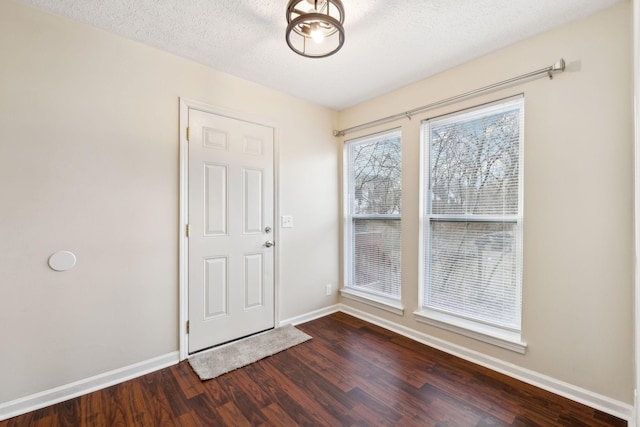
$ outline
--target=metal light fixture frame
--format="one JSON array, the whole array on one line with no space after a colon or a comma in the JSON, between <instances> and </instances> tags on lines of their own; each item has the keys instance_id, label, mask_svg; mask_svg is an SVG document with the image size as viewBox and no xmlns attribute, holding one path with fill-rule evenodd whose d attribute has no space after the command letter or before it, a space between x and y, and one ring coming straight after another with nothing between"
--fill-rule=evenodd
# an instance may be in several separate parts
<instances>
[{"instance_id":1,"label":"metal light fixture frame","mask_svg":"<svg viewBox=\"0 0 640 427\"><path fill-rule=\"evenodd\" d=\"M287 7L286 16L288 25L286 31L286 40L288 45L293 51L302 56L312 58L323 58L334 54L341 49L344 44L345 37L343 25L345 16L344 12L344 8L341 0L290 0ZM311 31L314 25L318 25L325 29L327 36L333 36L337 35L337 44L334 46L329 46L329 50L323 50L314 53L313 49L308 50L308 44L313 43ZM302 11L298 6L302 3L308 3L314 5L313 12L308 12ZM301 37L301 47L295 45L292 41L292 36L296 36ZM330 14L333 9L338 12L339 20Z\"/></svg>"}]
</instances>

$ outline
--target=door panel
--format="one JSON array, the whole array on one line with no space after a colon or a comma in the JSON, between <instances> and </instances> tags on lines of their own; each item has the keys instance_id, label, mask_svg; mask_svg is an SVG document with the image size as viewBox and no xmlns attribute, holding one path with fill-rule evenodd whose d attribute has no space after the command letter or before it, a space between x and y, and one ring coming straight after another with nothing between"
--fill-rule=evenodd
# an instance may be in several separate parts
<instances>
[{"instance_id":1,"label":"door panel","mask_svg":"<svg viewBox=\"0 0 640 427\"><path fill-rule=\"evenodd\" d=\"M261 209L264 202L263 197L263 171L257 170L245 169L244 172L244 230L245 234L251 234L262 233L264 229L262 222L263 216Z\"/></svg>"},{"instance_id":2,"label":"door panel","mask_svg":"<svg viewBox=\"0 0 640 427\"><path fill-rule=\"evenodd\" d=\"M204 259L205 268L204 279L205 311L204 316L205 320L211 319L215 317L227 314L227 297L228 291L227 268L227 257L220 257L216 258Z\"/></svg>"},{"instance_id":3,"label":"door panel","mask_svg":"<svg viewBox=\"0 0 640 427\"><path fill-rule=\"evenodd\" d=\"M273 128L191 109L189 113L189 199L188 203L190 231L189 242L189 353L194 352L274 327L274 250L264 243L274 238L266 229L273 230Z\"/></svg>"},{"instance_id":4,"label":"door panel","mask_svg":"<svg viewBox=\"0 0 640 427\"><path fill-rule=\"evenodd\" d=\"M228 200L227 193L227 175L228 173L226 165L206 164L204 166L205 185L204 192L205 202L204 206L205 212L205 236L216 236L227 235L227 204Z\"/></svg>"},{"instance_id":5,"label":"door panel","mask_svg":"<svg viewBox=\"0 0 640 427\"><path fill-rule=\"evenodd\" d=\"M264 281L263 280L264 273L263 262L263 254L257 253L259 254L249 254L244 257L244 275L245 301L244 308L249 309L263 306Z\"/></svg>"}]
</instances>

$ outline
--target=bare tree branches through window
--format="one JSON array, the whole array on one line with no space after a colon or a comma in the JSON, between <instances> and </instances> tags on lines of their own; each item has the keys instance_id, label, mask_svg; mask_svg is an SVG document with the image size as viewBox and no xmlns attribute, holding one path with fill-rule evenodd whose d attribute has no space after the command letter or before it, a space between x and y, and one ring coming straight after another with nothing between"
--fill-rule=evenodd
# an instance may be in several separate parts
<instances>
[{"instance_id":1,"label":"bare tree branches through window","mask_svg":"<svg viewBox=\"0 0 640 427\"><path fill-rule=\"evenodd\" d=\"M347 287L371 294L399 300L401 291L401 247L400 230L401 224L402 170L401 139L399 131L392 131L347 142L346 150L348 166L347 180L347 220L345 236L348 241L347 267L349 271Z\"/></svg>"},{"instance_id":2,"label":"bare tree branches through window","mask_svg":"<svg viewBox=\"0 0 640 427\"><path fill-rule=\"evenodd\" d=\"M522 209L521 158L523 135L523 97L517 98L427 121L423 125L425 193L423 197L425 216L424 221L424 276L422 306L426 309L442 312L465 319L509 330L520 330L521 308L521 213Z\"/></svg>"}]
</instances>

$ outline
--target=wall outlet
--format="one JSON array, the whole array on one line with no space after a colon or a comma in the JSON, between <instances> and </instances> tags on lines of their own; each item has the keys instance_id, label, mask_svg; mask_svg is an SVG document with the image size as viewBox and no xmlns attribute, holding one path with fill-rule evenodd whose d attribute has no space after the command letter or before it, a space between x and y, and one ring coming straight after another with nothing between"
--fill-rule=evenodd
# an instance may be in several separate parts
<instances>
[{"instance_id":1,"label":"wall outlet","mask_svg":"<svg viewBox=\"0 0 640 427\"><path fill-rule=\"evenodd\" d=\"M326 296L331 296L332 292L332 285L330 284L326 284Z\"/></svg>"}]
</instances>

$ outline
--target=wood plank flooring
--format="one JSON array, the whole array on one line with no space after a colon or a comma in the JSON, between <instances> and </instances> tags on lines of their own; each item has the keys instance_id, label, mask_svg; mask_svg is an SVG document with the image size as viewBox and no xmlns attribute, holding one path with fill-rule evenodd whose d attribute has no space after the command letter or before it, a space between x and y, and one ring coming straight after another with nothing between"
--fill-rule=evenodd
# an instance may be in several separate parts
<instances>
[{"instance_id":1,"label":"wood plank flooring","mask_svg":"<svg viewBox=\"0 0 640 427\"><path fill-rule=\"evenodd\" d=\"M314 338L310 341L213 380L201 382L186 362L144 376L112 387L1 422L0 427L29 426L196 426L434 426L440 427L467 426L627 426L624 421L433 349L340 312L297 326Z\"/></svg>"}]
</instances>

